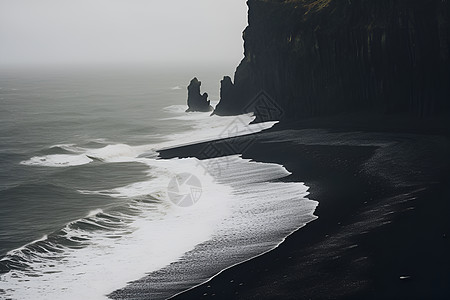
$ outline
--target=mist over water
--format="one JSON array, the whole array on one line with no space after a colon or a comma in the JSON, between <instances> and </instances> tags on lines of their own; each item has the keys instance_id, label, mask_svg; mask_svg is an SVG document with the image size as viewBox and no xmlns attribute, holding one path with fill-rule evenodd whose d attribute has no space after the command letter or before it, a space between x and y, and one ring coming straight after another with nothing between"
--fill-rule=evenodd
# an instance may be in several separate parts
<instances>
[{"instance_id":1,"label":"mist over water","mask_svg":"<svg viewBox=\"0 0 450 300\"><path fill-rule=\"evenodd\" d=\"M0 65L74 65L113 64L148 64L165 66L209 64L219 62L236 66L243 55L243 51L241 34L247 23L247 10L245 1L237 0L195 0L191 1L179 0L164 1L146 0L75 0L0 0Z\"/></svg>"}]
</instances>

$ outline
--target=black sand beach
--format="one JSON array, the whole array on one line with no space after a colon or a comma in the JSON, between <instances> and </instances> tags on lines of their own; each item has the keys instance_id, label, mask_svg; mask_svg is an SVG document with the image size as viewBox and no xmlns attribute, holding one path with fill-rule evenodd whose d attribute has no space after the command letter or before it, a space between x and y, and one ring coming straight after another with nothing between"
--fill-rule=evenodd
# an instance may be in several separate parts
<instances>
[{"instance_id":1,"label":"black sand beach","mask_svg":"<svg viewBox=\"0 0 450 300\"><path fill-rule=\"evenodd\" d=\"M309 129L298 123L296 129L287 129L293 126L279 125L270 130L254 135L213 142L219 149L225 143L249 144L243 153L243 157L262 162L274 162L283 165L293 174L283 180L305 182L310 188L309 198L320 202L315 214L320 217L291 235L275 250L224 271L207 282L175 297L179 299L219 298L224 299L393 299L447 299L450 295L449 222L447 216L449 209L449 140L447 134L434 135L411 129L407 133L401 128L395 133L383 132L382 128L351 131L343 125L341 130ZM160 151L162 158L194 156L200 158L210 158L201 153L205 143Z\"/></svg>"}]
</instances>

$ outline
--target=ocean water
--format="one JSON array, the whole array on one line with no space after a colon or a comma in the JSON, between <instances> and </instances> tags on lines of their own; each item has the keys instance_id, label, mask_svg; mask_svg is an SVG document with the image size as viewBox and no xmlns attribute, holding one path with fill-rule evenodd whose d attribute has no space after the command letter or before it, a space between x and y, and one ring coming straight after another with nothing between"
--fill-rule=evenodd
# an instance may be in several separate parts
<instances>
[{"instance_id":1,"label":"ocean water","mask_svg":"<svg viewBox=\"0 0 450 300\"><path fill-rule=\"evenodd\" d=\"M280 179L290 174L283 166L249 161L237 155L200 161L194 158L162 160L157 157L157 150L183 144L257 132L273 126L274 122L248 125L254 118L250 115L231 117L210 117L208 113L185 113L186 85L192 76L189 71L178 70L166 71L151 69L88 69L66 70L0 70L0 299L75 299L140 298L166 298L202 282L224 269L273 249L289 234L316 218L313 214L318 203L307 198L309 188L302 183L281 182ZM198 72L213 101L218 98L218 84L223 70L203 70ZM127 289L127 296L116 290ZM231 126L235 129L231 132L224 130Z\"/></svg>"}]
</instances>

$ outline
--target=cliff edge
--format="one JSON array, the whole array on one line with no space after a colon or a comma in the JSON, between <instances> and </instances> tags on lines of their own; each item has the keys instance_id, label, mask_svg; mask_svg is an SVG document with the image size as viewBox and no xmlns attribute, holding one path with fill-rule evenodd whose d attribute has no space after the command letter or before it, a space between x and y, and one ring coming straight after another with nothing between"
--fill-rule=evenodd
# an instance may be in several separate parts
<instances>
[{"instance_id":1,"label":"cliff edge","mask_svg":"<svg viewBox=\"0 0 450 300\"><path fill-rule=\"evenodd\" d=\"M248 0L248 26L243 33L245 56L236 70L233 83L227 77L223 81L221 95L225 95L215 109L217 115L241 114L262 90L284 110L283 118L296 118L306 116L320 116L351 112L406 113L418 116L431 116L450 111L450 28L449 21L450 1L432 0L289 0Z\"/></svg>"}]
</instances>

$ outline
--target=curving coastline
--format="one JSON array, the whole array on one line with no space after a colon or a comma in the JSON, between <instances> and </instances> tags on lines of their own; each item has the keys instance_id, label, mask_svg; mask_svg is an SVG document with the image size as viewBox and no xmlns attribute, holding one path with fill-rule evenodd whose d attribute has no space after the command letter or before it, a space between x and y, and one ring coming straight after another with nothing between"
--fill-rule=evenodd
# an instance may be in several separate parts
<instances>
[{"instance_id":1,"label":"curving coastline","mask_svg":"<svg viewBox=\"0 0 450 300\"><path fill-rule=\"evenodd\" d=\"M427 135L412 131L408 133L384 133L374 130L361 131L313 129L302 127L285 129L282 125L256 135L253 145L242 155L256 161L273 162L285 165L293 174L285 179L291 181L303 180L310 188L310 197L319 200L319 205L315 213L319 218L291 235L275 249L246 262L224 270L205 283L178 295L173 299L195 299L212 297L222 299L319 299L326 298L349 299L373 299L388 298L407 299L419 297L444 298L450 294L448 286L444 283L450 279L449 262L446 254L450 247L447 237L450 225L445 216L439 214L448 207L448 190L450 161L446 155L450 145L449 136ZM198 144L164 151L159 155L163 157L182 156L194 156L198 151ZM233 139L248 139L248 136Z\"/></svg>"}]
</instances>

